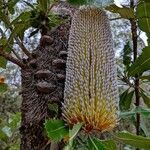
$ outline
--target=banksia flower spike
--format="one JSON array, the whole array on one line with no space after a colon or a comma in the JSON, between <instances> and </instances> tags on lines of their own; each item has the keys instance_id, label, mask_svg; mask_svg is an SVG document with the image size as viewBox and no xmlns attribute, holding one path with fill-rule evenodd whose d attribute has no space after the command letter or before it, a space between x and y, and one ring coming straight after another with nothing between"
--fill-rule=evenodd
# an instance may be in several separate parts
<instances>
[{"instance_id":1,"label":"banksia flower spike","mask_svg":"<svg viewBox=\"0 0 150 150\"><path fill-rule=\"evenodd\" d=\"M70 32L68 53L66 73L66 79L64 96L63 111L63 115L68 124L73 125L79 122L84 122L84 130L89 132L93 130L97 130L101 132L108 131L112 130L117 125L118 121L118 114L117 116L118 108L118 96L116 75L115 62L113 47L112 37L110 28L109 21L104 11L92 6L87 6L80 9L75 13L73 18Z\"/></svg>"}]
</instances>

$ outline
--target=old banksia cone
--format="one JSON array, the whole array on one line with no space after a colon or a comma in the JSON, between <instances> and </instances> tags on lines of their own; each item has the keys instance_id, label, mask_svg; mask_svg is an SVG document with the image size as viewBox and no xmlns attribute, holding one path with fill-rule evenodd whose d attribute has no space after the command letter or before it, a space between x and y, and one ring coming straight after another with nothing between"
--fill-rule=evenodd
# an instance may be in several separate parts
<instances>
[{"instance_id":1,"label":"old banksia cone","mask_svg":"<svg viewBox=\"0 0 150 150\"><path fill-rule=\"evenodd\" d=\"M115 61L113 47L111 32L110 28L109 21L104 11L94 7L89 6L87 7L83 7L76 12L73 18L70 32L68 53L67 64L65 90L64 94L63 113L64 119L71 125L75 124L78 122L84 122L84 130L88 131L94 130L98 130L102 132L111 130L117 125L118 121L117 109L118 101L118 97L116 76Z\"/></svg>"}]
</instances>

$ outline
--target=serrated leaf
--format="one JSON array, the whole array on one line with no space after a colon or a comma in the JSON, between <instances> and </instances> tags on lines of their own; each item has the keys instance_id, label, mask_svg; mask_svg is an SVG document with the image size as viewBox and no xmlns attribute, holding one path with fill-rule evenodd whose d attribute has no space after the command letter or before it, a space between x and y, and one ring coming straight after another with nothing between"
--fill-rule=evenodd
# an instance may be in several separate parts
<instances>
[{"instance_id":1,"label":"serrated leaf","mask_svg":"<svg viewBox=\"0 0 150 150\"><path fill-rule=\"evenodd\" d=\"M150 1L140 1L140 2L137 7L136 13L138 20L138 22L140 29L144 31L145 32L146 32L150 33Z\"/></svg>"},{"instance_id":2,"label":"serrated leaf","mask_svg":"<svg viewBox=\"0 0 150 150\"><path fill-rule=\"evenodd\" d=\"M139 136L126 132L121 132L117 134L115 138L115 140L116 138L118 142L119 141L125 144L127 144L135 147L136 148L142 148L146 150L149 150L150 146L150 138L146 138L146 137Z\"/></svg>"},{"instance_id":3,"label":"serrated leaf","mask_svg":"<svg viewBox=\"0 0 150 150\"><path fill-rule=\"evenodd\" d=\"M7 87L8 87L6 83L0 83L0 93L6 92L7 91Z\"/></svg>"},{"instance_id":4,"label":"serrated leaf","mask_svg":"<svg viewBox=\"0 0 150 150\"><path fill-rule=\"evenodd\" d=\"M134 14L134 10L130 8L123 6L122 8L117 6L114 4L111 5L107 7L106 6L106 10L110 11L114 13L119 13L122 18L128 19L135 18Z\"/></svg>"},{"instance_id":5,"label":"serrated leaf","mask_svg":"<svg viewBox=\"0 0 150 150\"><path fill-rule=\"evenodd\" d=\"M137 74L141 74L145 71L150 70L150 47L146 47L144 48L142 53L132 65L128 70L128 76L135 76Z\"/></svg>"},{"instance_id":6,"label":"serrated leaf","mask_svg":"<svg viewBox=\"0 0 150 150\"><path fill-rule=\"evenodd\" d=\"M141 90L140 94L145 104L145 106L146 104L149 109L150 107L150 97L149 97L142 91Z\"/></svg>"},{"instance_id":7,"label":"serrated leaf","mask_svg":"<svg viewBox=\"0 0 150 150\"><path fill-rule=\"evenodd\" d=\"M132 103L132 99L134 94L134 91L129 92L129 89L128 89L120 95L120 99L119 104L121 110L126 110L130 109L131 103Z\"/></svg>"},{"instance_id":8,"label":"serrated leaf","mask_svg":"<svg viewBox=\"0 0 150 150\"><path fill-rule=\"evenodd\" d=\"M69 129L65 126L65 122L61 120L50 119L52 120L46 120L45 124L45 128L47 132L48 136L50 139L55 141L56 142L60 141L66 136L69 134Z\"/></svg>"}]
</instances>

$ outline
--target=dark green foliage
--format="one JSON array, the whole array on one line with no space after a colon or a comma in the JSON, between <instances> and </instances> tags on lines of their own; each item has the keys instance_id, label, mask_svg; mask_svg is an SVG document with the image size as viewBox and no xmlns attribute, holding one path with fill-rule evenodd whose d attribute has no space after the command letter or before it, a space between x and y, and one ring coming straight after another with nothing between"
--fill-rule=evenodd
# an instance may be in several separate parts
<instances>
[{"instance_id":1,"label":"dark green foliage","mask_svg":"<svg viewBox=\"0 0 150 150\"><path fill-rule=\"evenodd\" d=\"M130 46L130 44L128 41L127 43L124 47L123 52L123 64L125 65L126 69L128 69L131 63L131 61L132 57L131 59L132 50Z\"/></svg>"},{"instance_id":2,"label":"dark green foliage","mask_svg":"<svg viewBox=\"0 0 150 150\"><path fill-rule=\"evenodd\" d=\"M67 0L67 2L73 5L79 5L77 6L82 5L83 5L87 4L87 0Z\"/></svg>"},{"instance_id":3,"label":"dark green foliage","mask_svg":"<svg viewBox=\"0 0 150 150\"><path fill-rule=\"evenodd\" d=\"M4 119L0 121L0 148L2 150L6 149L10 149L19 150L20 140L19 130L21 118L20 113L15 113L17 114L13 114L9 115L9 120L5 119L7 118L2 118Z\"/></svg>"},{"instance_id":4,"label":"dark green foliage","mask_svg":"<svg viewBox=\"0 0 150 150\"><path fill-rule=\"evenodd\" d=\"M149 109L150 107L150 97L149 97L142 91L141 90L140 94L145 104Z\"/></svg>"},{"instance_id":5,"label":"dark green foliage","mask_svg":"<svg viewBox=\"0 0 150 150\"><path fill-rule=\"evenodd\" d=\"M136 14L137 16L140 29L144 31L145 32L150 33L150 27L149 29L150 21L150 1L146 0L148 1L142 1L144 0L140 1L140 2L137 7Z\"/></svg>"},{"instance_id":6,"label":"dark green foliage","mask_svg":"<svg viewBox=\"0 0 150 150\"><path fill-rule=\"evenodd\" d=\"M122 8L119 7L114 4L111 5L107 7L106 6L106 10L108 10L114 13L119 13L122 18L128 19L135 18L133 9L123 6L122 7Z\"/></svg>"},{"instance_id":7,"label":"dark green foliage","mask_svg":"<svg viewBox=\"0 0 150 150\"><path fill-rule=\"evenodd\" d=\"M117 150L117 148L116 143L112 140L100 140L96 138L93 138L89 137L88 144L87 143L88 150Z\"/></svg>"},{"instance_id":8,"label":"dark green foliage","mask_svg":"<svg viewBox=\"0 0 150 150\"><path fill-rule=\"evenodd\" d=\"M150 138L146 138L141 136L139 136L126 132L120 132L120 134L119 132L115 138L116 140L125 143L123 144L127 144L135 147L136 148L143 148L145 150L149 150L150 146Z\"/></svg>"},{"instance_id":9,"label":"dark green foliage","mask_svg":"<svg viewBox=\"0 0 150 150\"><path fill-rule=\"evenodd\" d=\"M142 54L141 54L135 62L136 63L132 63L134 64L129 68L128 73L129 76L135 76L136 74L140 75L141 74L145 71L146 71L150 70L150 47L145 47L143 50Z\"/></svg>"},{"instance_id":10,"label":"dark green foliage","mask_svg":"<svg viewBox=\"0 0 150 150\"><path fill-rule=\"evenodd\" d=\"M6 92L7 90L7 86L8 88L7 84L3 83L0 83L0 93Z\"/></svg>"},{"instance_id":11,"label":"dark green foliage","mask_svg":"<svg viewBox=\"0 0 150 150\"><path fill-rule=\"evenodd\" d=\"M47 120L45 123L45 128L49 138L52 140L56 141L57 142L62 140L65 136L69 135L69 129L67 129L67 127L65 125L64 121L60 120L56 120L52 119L51 120Z\"/></svg>"},{"instance_id":12,"label":"dark green foliage","mask_svg":"<svg viewBox=\"0 0 150 150\"><path fill-rule=\"evenodd\" d=\"M134 93L134 91L129 92L129 89L128 89L120 95L120 99L119 104L121 110L124 111L129 110L131 105Z\"/></svg>"}]
</instances>

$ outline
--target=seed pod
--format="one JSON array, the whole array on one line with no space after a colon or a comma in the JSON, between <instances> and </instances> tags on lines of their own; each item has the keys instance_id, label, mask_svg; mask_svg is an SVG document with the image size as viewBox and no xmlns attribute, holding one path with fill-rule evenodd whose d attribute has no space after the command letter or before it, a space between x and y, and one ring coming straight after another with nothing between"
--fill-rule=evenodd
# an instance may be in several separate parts
<instances>
[{"instance_id":1,"label":"seed pod","mask_svg":"<svg viewBox=\"0 0 150 150\"><path fill-rule=\"evenodd\" d=\"M112 37L110 28L109 21L104 11L94 7L89 6L87 7L83 7L76 12L72 21L69 39L68 56L67 60L66 77L64 97L63 109L63 115L65 120L71 125L75 124L78 122L84 122L84 128L88 133L92 130L98 130L102 132L112 130L117 125L118 121L118 99L117 80L114 54L113 47Z\"/></svg>"}]
</instances>

